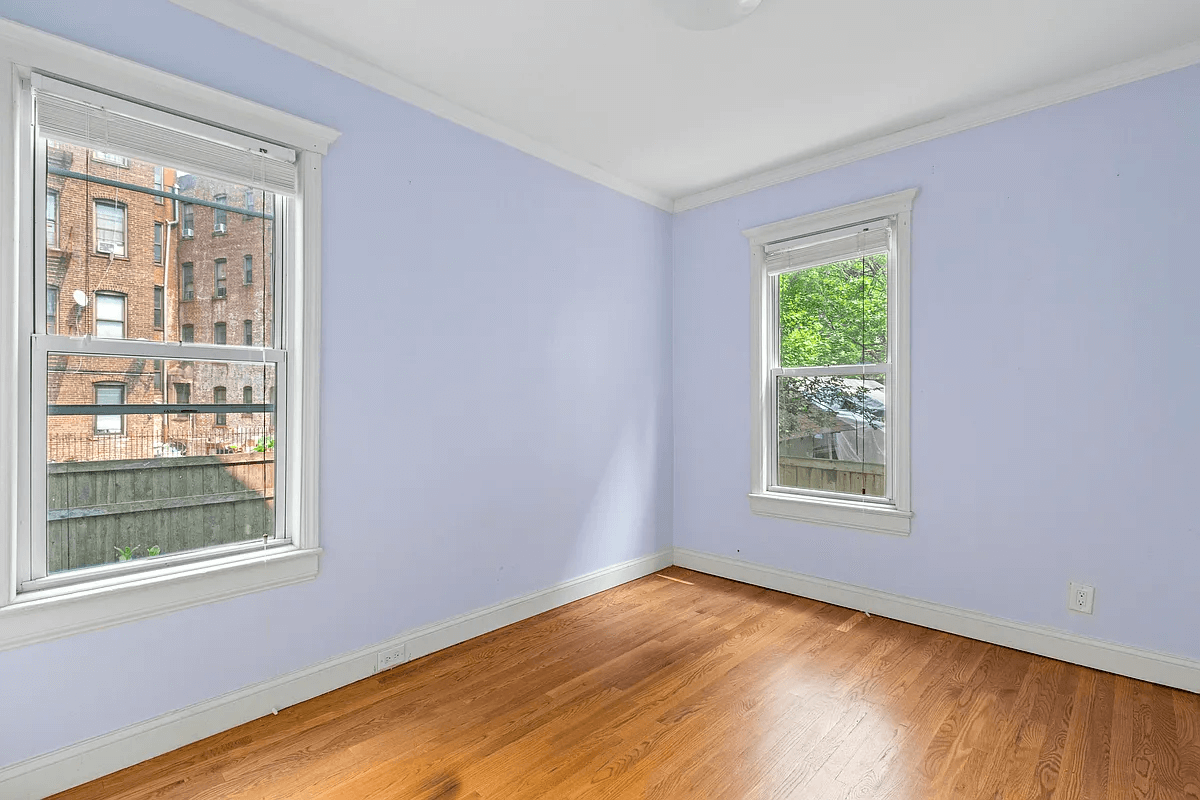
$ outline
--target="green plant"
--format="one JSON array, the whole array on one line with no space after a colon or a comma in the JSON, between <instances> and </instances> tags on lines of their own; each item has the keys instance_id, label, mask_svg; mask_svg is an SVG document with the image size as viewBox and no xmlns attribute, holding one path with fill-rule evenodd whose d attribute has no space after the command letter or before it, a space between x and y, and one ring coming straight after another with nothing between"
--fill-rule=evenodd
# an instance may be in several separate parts
<instances>
[{"instance_id":1,"label":"green plant","mask_svg":"<svg viewBox=\"0 0 1200 800\"><path fill-rule=\"evenodd\" d=\"M120 547L114 546L114 550L118 553L118 562L125 562L133 560L137 557L137 551L141 548L141 544L132 546ZM161 549L158 545L154 545L147 548L146 556L151 557L160 555Z\"/></svg>"},{"instance_id":2,"label":"green plant","mask_svg":"<svg viewBox=\"0 0 1200 800\"><path fill-rule=\"evenodd\" d=\"M253 448L252 449L256 452L263 452L274 449L275 441L273 436L264 436L257 439Z\"/></svg>"},{"instance_id":3,"label":"green plant","mask_svg":"<svg viewBox=\"0 0 1200 800\"><path fill-rule=\"evenodd\" d=\"M124 562L129 561L134 559L135 553L140 547L140 545L134 545L136 546L118 547L114 547L118 554L118 562Z\"/></svg>"}]
</instances>

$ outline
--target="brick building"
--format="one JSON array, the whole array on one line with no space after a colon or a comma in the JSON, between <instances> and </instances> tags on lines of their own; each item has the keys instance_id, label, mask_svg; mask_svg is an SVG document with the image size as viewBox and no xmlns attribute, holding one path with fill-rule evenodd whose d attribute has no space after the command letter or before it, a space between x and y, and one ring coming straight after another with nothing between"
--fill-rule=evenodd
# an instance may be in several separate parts
<instances>
[{"instance_id":1,"label":"brick building","mask_svg":"<svg viewBox=\"0 0 1200 800\"><path fill-rule=\"evenodd\" d=\"M46 248L46 331L60 335L262 345L274 322L270 264L274 248L273 199L264 193L70 145L53 144L47 148ZM273 398L274 376L261 365L78 356L52 356L48 365L48 404L264 403ZM195 455L241 449L272 432L270 415L235 412L227 414L203 413L51 416L47 424L50 461L142 458L173 453ZM134 190L131 186L176 193L179 201ZM186 197L230 205L225 209L187 202Z\"/></svg>"}]
</instances>

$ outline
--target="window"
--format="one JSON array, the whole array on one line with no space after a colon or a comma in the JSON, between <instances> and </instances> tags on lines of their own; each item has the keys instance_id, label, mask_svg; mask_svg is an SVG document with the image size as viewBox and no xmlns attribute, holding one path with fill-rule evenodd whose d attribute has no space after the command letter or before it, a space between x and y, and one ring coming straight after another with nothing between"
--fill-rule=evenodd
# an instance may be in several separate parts
<instances>
[{"instance_id":1,"label":"window","mask_svg":"<svg viewBox=\"0 0 1200 800\"><path fill-rule=\"evenodd\" d=\"M118 294L96 292L95 297L95 307L96 321L95 336L99 338L120 339L125 337L125 296Z\"/></svg>"},{"instance_id":2,"label":"window","mask_svg":"<svg viewBox=\"0 0 1200 800\"><path fill-rule=\"evenodd\" d=\"M226 259L216 259L214 269L214 298L219 299L226 297Z\"/></svg>"},{"instance_id":3,"label":"window","mask_svg":"<svg viewBox=\"0 0 1200 800\"><path fill-rule=\"evenodd\" d=\"M164 191L164 174L163 167L159 166L154 166L153 188L158 191ZM154 203L161 205L164 203L164 198L160 196L154 196Z\"/></svg>"},{"instance_id":4,"label":"window","mask_svg":"<svg viewBox=\"0 0 1200 800\"><path fill-rule=\"evenodd\" d=\"M50 36L46 41L8 43L0 60L12 76L9 147L0 148L1 203L15 215L7 230L10 247L0 248L0 273L12 279L0 302L0 373L16 379L10 389L20 402L0 402L0 429L14 433L0 445L0 474L11 476L11 491L0 491L0 519L8 520L11 546L0 547L0 650L314 578L319 560L317 469L312 446L319 438L319 291L321 157L336 132ZM261 292L252 299L266 324L259 347L207 344L146 333L146 298L161 309L164 328L184 339L184 325L213 325L209 304L177 305L184 292L182 262L211 263L222 253L202 242L187 242L179 272L165 280L153 256L154 222L163 222L161 261L173 260L174 229L154 211L159 165L194 223L206 225L217 195L235 198L237 213L248 188L261 193L246 240L228 250L264 259L276 250L287 298ZM213 422L239 409L215 387L278 386L278 409L261 415L255 448L225 430L213 436ZM204 464L204 480L188 478L159 495L144 489L158 458L218 455L223 458L175 458L167 472ZM59 192L50 209L70 232L75 256L69 263L45 246L49 216L44 206L50 190ZM72 321L46 333L47 299L56 286ZM107 532L145 532L116 545L141 545L129 560L118 559ZM89 168L93 153L118 153L130 169ZM77 153L75 170L63 169L63 147L46 157L49 140ZM65 490L99 479L112 490L101 494Z\"/></svg>"},{"instance_id":5,"label":"window","mask_svg":"<svg viewBox=\"0 0 1200 800\"><path fill-rule=\"evenodd\" d=\"M214 323L214 333L213 342L216 344L226 344L226 323L222 322Z\"/></svg>"},{"instance_id":6,"label":"window","mask_svg":"<svg viewBox=\"0 0 1200 800\"><path fill-rule=\"evenodd\" d=\"M243 405L251 405L253 402L253 390L251 386L243 386Z\"/></svg>"},{"instance_id":7,"label":"window","mask_svg":"<svg viewBox=\"0 0 1200 800\"><path fill-rule=\"evenodd\" d=\"M159 264L163 264L163 223L156 222L154 225L154 263Z\"/></svg>"},{"instance_id":8,"label":"window","mask_svg":"<svg viewBox=\"0 0 1200 800\"><path fill-rule=\"evenodd\" d=\"M54 248L58 248L58 192L49 189L46 194L46 233L47 247Z\"/></svg>"},{"instance_id":9,"label":"window","mask_svg":"<svg viewBox=\"0 0 1200 800\"><path fill-rule=\"evenodd\" d=\"M244 201L244 206L247 211L250 212L255 210L255 193L253 189L247 188L245 192ZM254 218L250 213L243 216L244 221Z\"/></svg>"},{"instance_id":10,"label":"window","mask_svg":"<svg viewBox=\"0 0 1200 800\"><path fill-rule=\"evenodd\" d=\"M186 343L194 343L194 326L191 324L185 324L181 326L181 342Z\"/></svg>"},{"instance_id":11,"label":"window","mask_svg":"<svg viewBox=\"0 0 1200 800\"><path fill-rule=\"evenodd\" d=\"M751 244L754 295L752 329L755 384L751 509L759 514L890 533L908 534L912 512L909 487L908 438L908 293L910 220L913 190L746 231Z\"/></svg>"},{"instance_id":12,"label":"window","mask_svg":"<svg viewBox=\"0 0 1200 800\"><path fill-rule=\"evenodd\" d=\"M194 235L194 206L190 203L181 203L181 236L184 238L192 238Z\"/></svg>"},{"instance_id":13,"label":"window","mask_svg":"<svg viewBox=\"0 0 1200 800\"><path fill-rule=\"evenodd\" d=\"M194 270L192 262L182 263L181 269L182 301L191 301L195 299Z\"/></svg>"},{"instance_id":14,"label":"window","mask_svg":"<svg viewBox=\"0 0 1200 800\"><path fill-rule=\"evenodd\" d=\"M191 385L188 383L174 383L175 401L178 404L190 404L190 395Z\"/></svg>"},{"instance_id":15,"label":"window","mask_svg":"<svg viewBox=\"0 0 1200 800\"><path fill-rule=\"evenodd\" d=\"M49 334L57 334L57 324L58 288L53 286L47 286L46 311L46 332Z\"/></svg>"},{"instance_id":16,"label":"window","mask_svg":"<svg viewBox=\"0 0 1200 800\"><path fill-rule=\"evenodd\" d=\"M244 257L243 271L244 273L244 285L251 285L253 282L253 256L247 253Z\"/></svg>"},{"instance_id":17,"label":"window","mask_svg":"<svg viewBox=\"0 0 1200 800\"><path fill-rule=\"evenodd\" d=\"M95 231L95 251L100 254L104 254L122 257L126 256L126 219L125 206L112 201L96 200L95 205L96 216Z\"/></svg>"},{"instance_id":18,"label":"window","mask_svg":"<svg viewBox=\"0 0 1200 800\"><path fill-rule=\"evenodd\" d=\"M93 151L92 157L94 161L98 161L122 167L128 167L129 162L127 158L115 154L99 151Z\"/></svg>"},{"instance_id":19,"label":"window","mask_svg":"<svg viewBox=\"0 0 1200 800\"><path fill-rule=\"evenodd\" d=\"M163 330L163 307L164 295L162 286L155 286L153 292L154 329L158 330Z\"/></svg>"},{"instance_id":20,"label":"window","mask_svg":"<svg viewBox=\"0 0 1200 800\"><path fill-rule=\"evenodd\" d=\"M94 385L95 405L120 405L125 403L125 385L117 383L110 384L98 383ZM94 429L96 434L120 434L124 432L124 416L120 414L97 414L94 419Z\"/></svg>"},{"instance_id":21,"label":"window","mask_svg":"<svg viewBox=\"0 0 1200 800\"><path fill-rule=\"evenodd\" d=\"M225 208L213 207L213 227L214 233L225 233L227 229L227 212ZM223 194L218 194L213 197L214 202L221 205L225 205L227 201L227 196Z\"/></svg>"},{"instance_id":22,"label":"window","mask_svg":"<svg viewBox=\"0 0 1200 800\"><path fill-rule=\"evenodd\" d=\"M253 324L252 320L244 320L243 325L243 342L245 346L253 346L254 343L253 338Z\"/></svg>"},{"instance_id":23,"label":"window","mask_svg":"<svg viewBox=\"0 0 1200 800\"><path fill-rule=\"evenodd\" d=\"M213 403L216 405L222 405L226 403L226 388L222 386L218 386L213 388ZM227 415L224 413L214 413L214 425L219 426L225 426L227 423Z\"/></svg>"}]
</instances>

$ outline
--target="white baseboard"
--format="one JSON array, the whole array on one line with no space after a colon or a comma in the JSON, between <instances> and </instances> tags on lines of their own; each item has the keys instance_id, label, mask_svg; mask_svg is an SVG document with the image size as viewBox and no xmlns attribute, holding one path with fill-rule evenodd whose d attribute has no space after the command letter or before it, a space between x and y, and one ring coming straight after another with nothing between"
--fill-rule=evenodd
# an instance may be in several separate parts
<instances>
[{"instance_id":1,"label":"white baseboard","mask_svg":"<svg viewBox=\"0 0 1200 800\"><path fill-rule=\"evenodd\" d=\"M962 609L711 554L675 547L675 564L693 570L906 622L1121 675L1194 692L1200 692L1200 661L1132 647L1045 627L1023 623Z\"/></svg>"},{"instance_id":2,"label":"white baseboard","mask_svg":"<svg viewBox=\"0 0 1200 800\"><path fill-rule=\"evenodd\" d=\"M417 658L671 566L672 550L665 551L614 565L536 592L403 633L386 641L227 694L0 769L0 796L8 800L37 800L218 733L362 679L375 673L378 651L405 645L408 659Z\"/></svg>"}]
</instances>

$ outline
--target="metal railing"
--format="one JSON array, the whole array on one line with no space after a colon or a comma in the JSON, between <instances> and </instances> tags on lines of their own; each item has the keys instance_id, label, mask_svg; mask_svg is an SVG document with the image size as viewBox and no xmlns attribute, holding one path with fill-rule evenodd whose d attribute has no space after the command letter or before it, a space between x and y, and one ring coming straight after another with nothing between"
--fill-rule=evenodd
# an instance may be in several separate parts
<instances>
[{"instance_id":1,"label":"metal railing","mask_svg":"<svg viewBox=\"0 0 1200 800\"><path fill-rule=\"evenodd\" d=\"M137 434L48 434L48 461L54 463L178 457L235 453L273 451L275 434L272 426L243 428L213 429L203 434L183 435L155 433Z\"/></svg>"}]
</instances>

